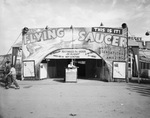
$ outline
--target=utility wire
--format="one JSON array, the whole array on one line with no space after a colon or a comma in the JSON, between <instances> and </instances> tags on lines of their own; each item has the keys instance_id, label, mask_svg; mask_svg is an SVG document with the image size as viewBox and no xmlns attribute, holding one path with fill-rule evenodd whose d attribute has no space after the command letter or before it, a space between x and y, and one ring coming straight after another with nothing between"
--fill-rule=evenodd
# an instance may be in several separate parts
<instances>
[{"instance_id":1,"label":"utility wire","mask_svg":"<svg viewBox=\"0 0 150 118\"><path fill-rule=\"evenodd\" d=\"M130 36L136 36L132 34L131 33L128 28L128 34L129 32Z\"/></svg>"},{"instance_id":2,"label":"utility wire","mask_svg":"<svg viewBox=\"0 0 150 118\"><path fill-rule=\"evenodd\" d=\"M12 47L17 41L21 35L23 33L20 33L18 37L17 37L15 41L8 51L6 55L8 55L8 54L10 51ZM2 65L5 59L5 55L3 59L3 60L0 65Z\"/></svg>"},{"instance_id":3,"label":"utility wire","mask_svg":"<svg viewBox=\"0 0 150 118\"><path fill-rule=\"evenodd\" d=\"M7 54L8 54L12 47L17 41L22 33L21 32L13 44L10 48Z\"/></svg>"}]
</instances>

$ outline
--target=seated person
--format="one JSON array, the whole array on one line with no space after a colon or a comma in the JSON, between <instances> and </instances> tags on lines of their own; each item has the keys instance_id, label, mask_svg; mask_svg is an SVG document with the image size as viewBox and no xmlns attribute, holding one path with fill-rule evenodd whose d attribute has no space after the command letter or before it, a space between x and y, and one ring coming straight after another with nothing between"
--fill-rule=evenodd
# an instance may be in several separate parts
<instances>
[{"instance_id":1,"label":"seated person","mask_svg":"<svg viewBox=\"0 0 150 118\"><path fill-rule=\"evenodd\" d=\"M68 68L75 68L76 67L73 63L73 61L71 61L69 65L68 63Z\"/></svg>"}]
</instances>

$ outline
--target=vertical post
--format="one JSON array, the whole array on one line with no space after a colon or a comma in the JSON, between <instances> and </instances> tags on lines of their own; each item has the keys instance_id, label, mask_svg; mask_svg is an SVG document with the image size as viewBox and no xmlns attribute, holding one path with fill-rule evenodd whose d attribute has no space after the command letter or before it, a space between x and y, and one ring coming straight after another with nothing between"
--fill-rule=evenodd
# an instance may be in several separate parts
<instances>
[{"instance_id":1,"label":"vertical post","mask_svg":"<svg viewBox=\"0 0 150 118\"><path fill-rule=\"evenodd\" d=\"M23 49L22 50L22 60L21 58L22 62L21 68L22 66L21 71L22 74L20 75L22 75L21 80L24 80L24 75L23 77L24 73L24 68L23 59L24 61L23 53ZM22 30L22 42L24 42L24 38L28 31L29 31L28 27L24 27ZM23 46L22 44L22 49L23 47Z\"/></svg>"},{"instance_id":2,"label":"vertical post","mask_svg":"<svg viewBox=\"0 0 150 118\"><path fill-rule=\"evenodd\" d=\"M126 82L128 83L129 82L128 73L128 52L129 54L128 47L128 27L125 22L124 24L123 22L122 26L123 30L124 28L126 32L125 32L127 43L126 42L127 53L126 66Z\"/></svg>"},{"instance_id":3,"label":"vertical post","mask_svg":"<svg viewBox=\"0 0 150 118\"><path fill-rule=\"evenodd\" d=\"M132 61L133 57L133 54L131 52L131 56L130 54L131 58L130 59L131 64L130 62L131 66L131 72L130 70L131 74L131 80L132 78L132 67L133 59Z\"/></svg>"},{"instance_id":4,"label":"vertical post","mask_svg":"<svg viewBox=\"0 0 150 118\"><path fill-rule=\"evenodd\" d=\"M72 40L71 38L72 42L71 47L73 50L74 51L73 38L73 26L71 24L70 30L71 28ZM74 59L72 57L72 60L71 60L74 66Z\"/></svg>"},{"instance_id":5,"label":"vertical post","mask_svg":"<svg viewBox=\"0 0 150 118\"><path fill-rule=\"evenodd\" d=\"M72 41L72 50L73 48L73 26L71 25L70 29L71 29Z\"/></svg>"},{"instance_id":6,"label":"vertical post","mask_svg":"<svg viewBox=\"0 0 150 118\"><path fill-rule=\"evenodd\" d=\"M140 75L140 68L139 55L139 47L138 49L138 54L137 58L139 59L137 59L138 63L137 61L138 65L138 70L137 68L138 72L138 82L139 84L141 80Z\"/></svg>"},{"instance_id":7,"label":"vertical post","mask_svg":"<svg viewBox=\"0 0 150 118\"><path fill-rule=\"evenodd\" d=\"M127 75L126 82L128 83L129 82L128 71L128 66L129 56L129 52L128 47L129 49L128 42L128 27L126 27L127 29L127 35L126 33L127 37L126 36L127 40Z\"/></svg>"}]
</instances>

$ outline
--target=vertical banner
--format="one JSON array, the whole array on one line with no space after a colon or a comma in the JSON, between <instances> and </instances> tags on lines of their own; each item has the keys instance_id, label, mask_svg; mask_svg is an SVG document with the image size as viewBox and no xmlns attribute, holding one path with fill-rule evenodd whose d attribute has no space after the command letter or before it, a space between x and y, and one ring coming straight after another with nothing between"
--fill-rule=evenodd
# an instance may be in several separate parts
<instances>
[{"instance_id":1,"label":"vertical banner","mask_svg":"<svg viewBox=\"0 0 150 118\"><path fill-rule=\"evenodd\" d=\"M12 50L12 62L13 66L16 66L16 62L18 53L19 47L13 47Z\"/></svg>"},{"instance_id":2,"label":"vertical banner","mask_svg":"<svg viewBox=\"0 0 150 118\"><path fill-rule=\"evenodd\" d=\"M137 46L132 46L132 51L133 49L134 56L136 63L137 73L139 73L139 47Z\"/></svg>"},{"instance_id":3,"label":"vertical banner","mask_svg":"<svg viewBox=\"0 0 150 118\"><path fill-rule=\"evenodd\" d=\"M139 69L138 57L139 56L135 55L136 66L137 68L137 72L139 72L138 68Z\"/></svg>"}]
</instances>

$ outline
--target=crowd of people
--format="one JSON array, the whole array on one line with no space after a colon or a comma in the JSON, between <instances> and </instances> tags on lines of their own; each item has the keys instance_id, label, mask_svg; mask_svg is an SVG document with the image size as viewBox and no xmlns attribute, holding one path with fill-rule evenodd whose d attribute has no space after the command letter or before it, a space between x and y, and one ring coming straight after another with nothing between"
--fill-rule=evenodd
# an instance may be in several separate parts
<instances>
[{"instance_id":1,"label":"crowd of people","mask_svg":"<svg viewBox=\"0 0 150 118\"><path fill-rule=\"evenodd\" d=\"M9 62L11 61L6 61L5 66L4 72L4 76L1 81L2 82L5 84L5 88L8 89L12 86L11 85L15 84L13 85L15 85L15 89L20 89L20 88L17 82L16 75L16 70L14 66L12 66L14 65Z\"/></svg>"}]
</instances>

